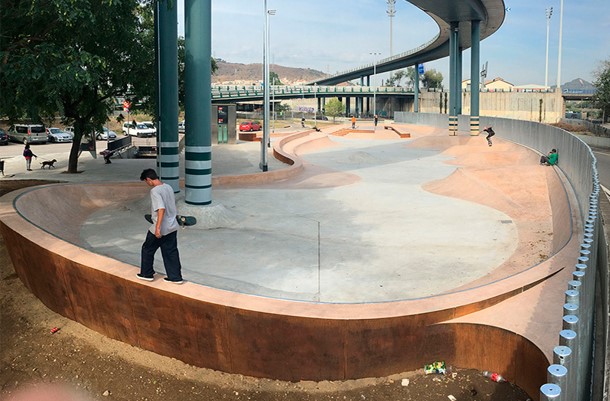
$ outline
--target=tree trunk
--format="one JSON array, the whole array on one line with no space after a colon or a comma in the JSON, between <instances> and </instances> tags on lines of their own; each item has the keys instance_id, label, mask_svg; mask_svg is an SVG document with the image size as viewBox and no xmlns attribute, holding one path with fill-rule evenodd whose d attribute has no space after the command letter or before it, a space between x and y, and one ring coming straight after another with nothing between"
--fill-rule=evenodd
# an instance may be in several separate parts
<instances>
[{"instance_id":1,"label":"tree trunk","mask_svg":"<svg viewBox=\"0 0 610 401\"><path fill-rule=\"evenodd\" d=\"M78 167L78 159L80 150L80 146L81 138L75 135L73 139L72 145L69 156L68 167L67 173L78 173L77 169Z\"/></svg>"},{"instance_id":2,"label":"tree trunk","mask_svg":"<svg viewBox=\"0 0 610 401\"><path fill-rule=\"evenodd\" d=\"M80 147L82 138L84 134L86 124L84 120L80 119L76 119L74 122L74 135L69 157L67 173L73 174L78 173L78 160L80 153Z\"/></svg>"}]
</instances>

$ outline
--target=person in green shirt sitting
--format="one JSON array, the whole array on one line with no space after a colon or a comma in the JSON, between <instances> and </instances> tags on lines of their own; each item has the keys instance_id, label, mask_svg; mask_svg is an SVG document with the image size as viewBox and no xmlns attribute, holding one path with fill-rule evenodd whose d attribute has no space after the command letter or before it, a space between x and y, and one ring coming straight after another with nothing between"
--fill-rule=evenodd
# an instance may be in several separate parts
<instances>
[{"instance_id":1,"label":"person in green shirt sitting","mask_svg":"<svg viewBox=\"0 0 610 401\"><path fill-rule=\"evenodd\" d=\"M541 156L540 163L540 164L545 165L550 165L548 166L556 165L558 162L558 154L556 149L552 149L549 153L549 154L545 156L545 155Z\"/></svg>"}]
</instances>

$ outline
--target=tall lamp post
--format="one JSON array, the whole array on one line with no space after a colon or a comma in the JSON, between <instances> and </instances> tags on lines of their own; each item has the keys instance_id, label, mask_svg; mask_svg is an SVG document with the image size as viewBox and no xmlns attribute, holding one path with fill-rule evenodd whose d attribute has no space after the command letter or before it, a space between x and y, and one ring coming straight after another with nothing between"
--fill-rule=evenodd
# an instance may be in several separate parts
<instances>
[{"instance_id":1,"label":"tall lamp post","mask_svg":"<svg viewBox=\"0 0 610 401\"><path fill-rule=\"evenodd\" d=\"M547 29L546 34L546 54L545 75L545 88L548 88L548 72L549 50L549 42L550 24L550 20L552 15L553 9L553 7L550 7L546 9L546 17L547 21L546 28Z\"/></svg>"},{"instance_id":2,"label":"tall lamp post","mask_svg":"<svg viewBox=\"0 0 610 401\"><path fill-rule=\"evenodd\" d=\"M561 0L560 3L560 20L559 35L558 58L557 84L557 87L561 93L561 69L562 47L562 37L563 15L563 0Z\"/></svg>"},{"instance_id":3,"label":"tall lamp post","mask_svg":"<svg viewBox=\"0 0 610 401\"><path fill-rule=\"evenodd\" d=\"M264 34L263 62L264 66L263 77L264 92L263 129L263 139L261 143L261 158L260 167L262 171L268 171L267 148L269 145L269 110L270 106L269 91L270 84L269 79L269 59L268 55L269 51L269 15L275 15L276 10L268 10L267 4L267 0L264 0L264 11L265 15Z\"/></svg>"},{"instance_id":4,"label":"tall lamp post","mask_svg":"<svg viewBox=\"0 0 610 401\"><path fill-rule=\"evenodd\" d=\"M370 52L372 53L368 53L373 56L374 60L373 64L374 68L373 73L373 114L374 117L377 113L376 112L376 88L374 80L376 75L376 63L377 57L382 53L378 52Z\"/></svg>"},{"instance_id":5,"label":"tall lamp post","mask_svg":"<svg viewBox=\"0 0 610 401\"><path fill-rule=\"evenodd\" d=\"M392 21L393 23L393 18L396 14L395 6L396 2L396 0L387 0L387 4L388 6L387 10L387 14L390 19L390 54L389 52L390 58L393 54L393 26Z\"/></svg>"},{"instance_id":6,"label":"tall lamp post","mask_svg":"<svg viewBox=\"0 0 610 401\"><path fill-rule=\"evenodd\" d=\"M314 83L314 123L314 127L317 127L317 113L318 109L317 96L317 83Z\"/></svg>"}]
</instances>

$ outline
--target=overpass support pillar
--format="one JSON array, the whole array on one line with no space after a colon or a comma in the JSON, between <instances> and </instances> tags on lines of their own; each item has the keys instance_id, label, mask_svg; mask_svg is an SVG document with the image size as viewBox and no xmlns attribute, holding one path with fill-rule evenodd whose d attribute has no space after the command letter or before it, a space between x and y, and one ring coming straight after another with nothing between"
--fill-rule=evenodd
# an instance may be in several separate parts
<instances>
[{"instance_id":1,"label":"overpass support pillar","mask_svg":"<svg viewBox=\"0 0 610 401\"><path fill-rule=\"evenodd\" d=\"M211 109L211 14L211 0L185 0L185 50L186 54L185 79L185 104L186 124L189 128L185 138L185 200L187 204L202 205L211 204L212 182Z\"/></svg>"},{"instance_id":2,"label":"overpass support pillar","mask_svg":"<svg viewBox=\"0 0 610 401\"><path fill-rule=\"evenodd\" d=\"M159 177L166 183L171 186L174 192L179 192L179 150L178 127L178 95L177 30L177 4L169 2L157 2L156 10L157 35L158 39L157 54L158 81L157 104L158 152L158 167Z\"/></svg>"},{"instance_id":3,"label":"overpass support pillar","mask_svg":"<svg viewBox=\"0 0 610 401\"><path fill-rule=\"evenodd\" d=\"M352 114L351 109L351 97L347 96L346 96L345 100L346 108L345 107L346 112L346 116L348 116L348 117Z\"/></svg>"},{"instance_id":4,"label":"overpass support pillar","mask_svg":"<svg viewBox=\"0 0 610 401\"><path fill-rule=\"evenodd\" d=\"M479 71L480 65L480 21L471 21L471 93L470 116L470 135L479 135L480 129L479 121L480 75Z\"/></svg>"},{"instance_id":5,"label":"overpass support pillar","mask_svg":"<svg viewBox=\"0 0 610 401\"><path fill-rule=\"evenodd\" d=\"M367 96L366 99L366 113L369 114L370 114L371 104L371 98ZM367 76L366 79L366 86L369 87L370 87L370 76Z\"/></svg>"},{"instance_id":6,"label":"overpass support pillar","mask_svg":"<svg viewBox=\"0 0 610 401\"><path fill-rule=\"evenodd\" d=\"M450 103L449 122L449 135L457 135L458 119L458 102L459 92L456 90L458 82L458 75L457 71L458 67L459 32L459 26L458 22L452 22L450 26L450 39L449 47L450 53L450 70L449 99Z\"/></svg>"},{"instance_id":7,"label":"overpass support pillar","mask_svg":"<svg viewBox=\"0 0 610 401\"><path fill-rule=\"evenodd\" d=\"M463 49L459 45L459 41L456 55L457 64L456 65L456 78L455 82L456 100L456 116L462 114L462 87L463 75L462 71L463 59L462 54L463 56Z\"/></svg>"},{"instance_id":8,"label":"overpass support pillar","mask_svg":"<svg viewBox=\"0 0 610 401\"><path fill-rule=\"evenodd\" d=\"M419 112L419 74L418 67L417 63L415 67L414 86L414 112L417 113Z\"/></svg>"}]
</instances>

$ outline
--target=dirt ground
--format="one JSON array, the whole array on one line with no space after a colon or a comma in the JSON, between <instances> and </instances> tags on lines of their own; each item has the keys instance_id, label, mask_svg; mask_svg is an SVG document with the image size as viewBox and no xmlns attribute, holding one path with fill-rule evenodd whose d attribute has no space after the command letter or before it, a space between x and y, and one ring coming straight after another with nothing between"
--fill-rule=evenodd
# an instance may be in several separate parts
<instances>
[{"instance_id":1,"label":"dirt ground","mask_svg":"<svg viewBox=\"0 0 610 401\"><path fill-rule=\"evenodd\" d=\"M28 292L14 271L7 250L7 245L0 236L0 400L56 401L115 400L177 400L181 401L202 400L248 400L283 401L306 400L389 400L438 401L443 400L466 401L524 401L530 399L521 389L509 383L496 383L483 376L481 372L453 367L444 375L436 374L425 375L423 369L387 377L335 382L286 382L233 375L196 367L109 339L51 311ZM49 182L32 180L15 181L1 180L0 185L0 196L15 189ZM48 383L62 385L61 389L44 387ZM51 334L53 328L60 329Z\"/></svg>"}]
</instances>

